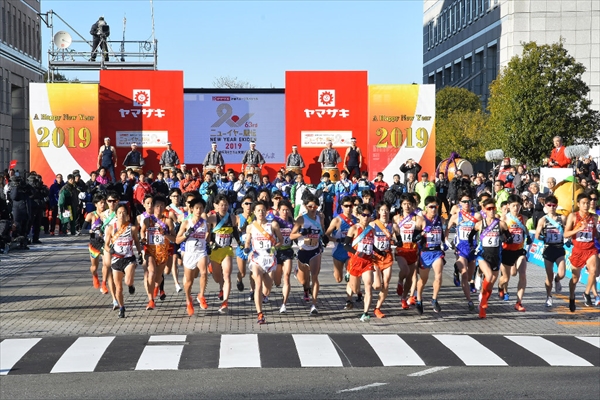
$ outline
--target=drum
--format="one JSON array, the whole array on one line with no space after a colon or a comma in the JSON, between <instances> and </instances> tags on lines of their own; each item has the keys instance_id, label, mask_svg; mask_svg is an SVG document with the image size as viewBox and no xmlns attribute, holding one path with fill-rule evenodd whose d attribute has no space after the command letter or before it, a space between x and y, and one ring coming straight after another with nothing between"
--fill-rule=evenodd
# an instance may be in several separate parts
<instances>
[{"instance_id":1,"label":"drum","mask_svg":"<svg viewBox=\"0 0 600 400\"><path fill-rule=\"evenodd\" d=\"M437 171L445 174L448 180L453 180L454 176L457 169L461 169L464 176L469 176L473 174L473 168L472 164L468 161L464 159L458 158L453 159L455 160L446 159L441 162L440 163L437 168Z\"/></svg>"},{"instance_id":2,"label":"drum","mask_svg":"<svg viewBox=\"0 0 600 400\"><path fill-rule=\"evenodd\" d=\"M214 174L216 172L217 168L216 166L211 166L205 165L207 166L203 166L203 176L204 176L209 172L213 173Z\"/></svg>"},{"instance_id":3,"label":"drum","mask_svg":"<svg viewBox=\"0 0 600 400\"><path fill-rule=\"evenodd\" d=\"M140 174L143 173L143 168L139 166L130 166L126 167L129 168L134 172L136 172Z\"/></svg>"},{"instance_id":4,"label":"drum","mask_svg":"<svg viewBox=\"0 0 600 400\"><path fill-rule=\"evenodd\" d=\"M333 182L338 182L340 179L340 175L339 168L335 167L324 167L322 170L322 175L326 172L328 172L330 175L330 180Z\"/></svg>"},{"instance_id":5,"label":"drum","mask_svg":"<svg viewBox=\"0 0 600 400\"><path fill-rule=\"evenodd\" d=\"M286 175L288 172L292 172L294 175L301 174L302 174L302 169L301 167L293 166L286 166L286 171L285 169Z\"/></svg>"}]
</instances>

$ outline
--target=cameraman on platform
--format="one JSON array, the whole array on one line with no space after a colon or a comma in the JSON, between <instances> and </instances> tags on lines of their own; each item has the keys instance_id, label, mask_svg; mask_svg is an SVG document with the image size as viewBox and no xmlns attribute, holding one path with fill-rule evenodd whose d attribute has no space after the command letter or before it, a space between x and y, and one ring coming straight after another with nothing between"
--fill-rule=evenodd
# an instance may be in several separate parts
<instances>
[{"instance_id":1,"label":"cameraman on platform","mask_svg":"<svg viewBox=\"0 0 600 400\"><path fill-rule=\"evenodd\" d=\"M102 51L104 57L104 61L109 61L108 54L107 38L109 37L110 33L109 25L105 21L103 16L101 16L96 23L93 24L91 28L90 33L93 37L93 41L91 57L90 61L95 62L98 47L100 47Z\"/></svg>"}]
</instances>

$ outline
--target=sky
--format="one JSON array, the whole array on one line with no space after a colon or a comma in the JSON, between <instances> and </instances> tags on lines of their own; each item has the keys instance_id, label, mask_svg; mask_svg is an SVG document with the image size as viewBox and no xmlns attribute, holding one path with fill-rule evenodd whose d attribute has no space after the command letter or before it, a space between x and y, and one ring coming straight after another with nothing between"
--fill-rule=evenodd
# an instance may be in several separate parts
<instances>
[{"instance_id":1,"label":"sky","mask_svg":"<svg viewBox=\"0 0 600 400\"><path fill-rule=\"evenodd\" d=\"M286 70L368 70L369 84L422 83L422 18L423 2L419 0L376 1L199 1L154 0L155 37L158 41L158 70L184 70L184 88L213 88L215 78L229 76L248 82L256 88L284 88ZM125 40L149 40L153 36L150 0L91 1L87 0L41 0L41 13L52 10L89 41L89 28L102 15L111 27L111 39L121 41L123 34L123 18L126 17ZM98 72L67 71L63 73L69 78L77 78L83 81L98 81ZM78 35L54 16L54 33L65 29L74 39ZM51 30L42 25L44 55L51 42ZM83 51L81 43L76 50Z\"/></svg>"}]
</instances>

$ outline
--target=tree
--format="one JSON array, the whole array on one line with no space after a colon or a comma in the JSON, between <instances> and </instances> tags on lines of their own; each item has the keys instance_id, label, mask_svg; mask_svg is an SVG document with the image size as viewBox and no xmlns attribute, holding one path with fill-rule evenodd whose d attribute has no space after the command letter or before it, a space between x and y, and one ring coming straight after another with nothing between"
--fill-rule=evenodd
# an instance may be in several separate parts
<instances>
[{"instance_id":1,"label":"tree","mask_svg":"<svg viewBox=\"0 0 600 400\"><path fill-rule=\"evenodd\" d=\"M483 159L486 149L486 116L481 111L481 104L478 96L465 88L445 87L437 92L436 97L436 156L438 161L447 158L452 152L456 152L463 158L474 161Z\"/></svg>"},{"instance_id":2,"label":"tree","mask_svg":"<svg viewBox=\"0 0 600 400\"><path fill-rule=\"evenodd\" d=\"M558 43L538 46L535 42L523 43L523 54L512 58L490 87L490 96L488 106L490 114L488 125L490 133L496 140L496 146L503 149L506 155L534 165L539 165L543 159L549 155L553 147L552 138L557 135L561 136L567 145L574 143L592 145L599 143L600 113L590 108L591 102L587 97L589 88L581 77L585 70L584 66L576 61L566 50L562 39Z\"/></svg>"},{"instance_id":3,"label":"tree","mask_svg":"<svg viewBox=\"0 0 600 400\"><path fill-rule=\"evenodd\" d=\"M215 88L225 88L229 89L240 88L253 88L254 86L247 81L238 80L238 77L223 76L225 77L217 77L213 80L213 84Z\"/></svg>"},{"instance_id":4,"label":"tree","mask_svg":"<svg viewBox=\"0 0 600 400\"><path fill-rule=\"evenodd\" d=\"M53 82L78 82L77 77L73 80L69 80L66 76L58 72L54 72ZM43 75L43 81L49 84L50 80L50 75L49 71L45 71Z\"/></svg>"}]
</instances>

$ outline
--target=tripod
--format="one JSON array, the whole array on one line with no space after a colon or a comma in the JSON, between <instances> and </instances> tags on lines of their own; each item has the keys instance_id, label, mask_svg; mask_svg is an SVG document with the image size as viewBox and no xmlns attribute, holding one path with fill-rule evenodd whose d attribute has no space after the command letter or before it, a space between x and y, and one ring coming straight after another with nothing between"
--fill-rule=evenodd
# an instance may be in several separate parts
<instances>
[{"instance_id":1,"label":"tripod","mask_svg":"<svg viewBox=\"0 0 600 400\"><path fill-rule=\"evenodd\" d=\"M109 55L108 43L106 39L106 36L102 34L103 35L98 35L94 36L92 47L92 51L90 61L95 62L96 57L98 48L100 48L102 52L102 56L105 61L109 61L108 53Z\"/></svg>"}]
</instances>

